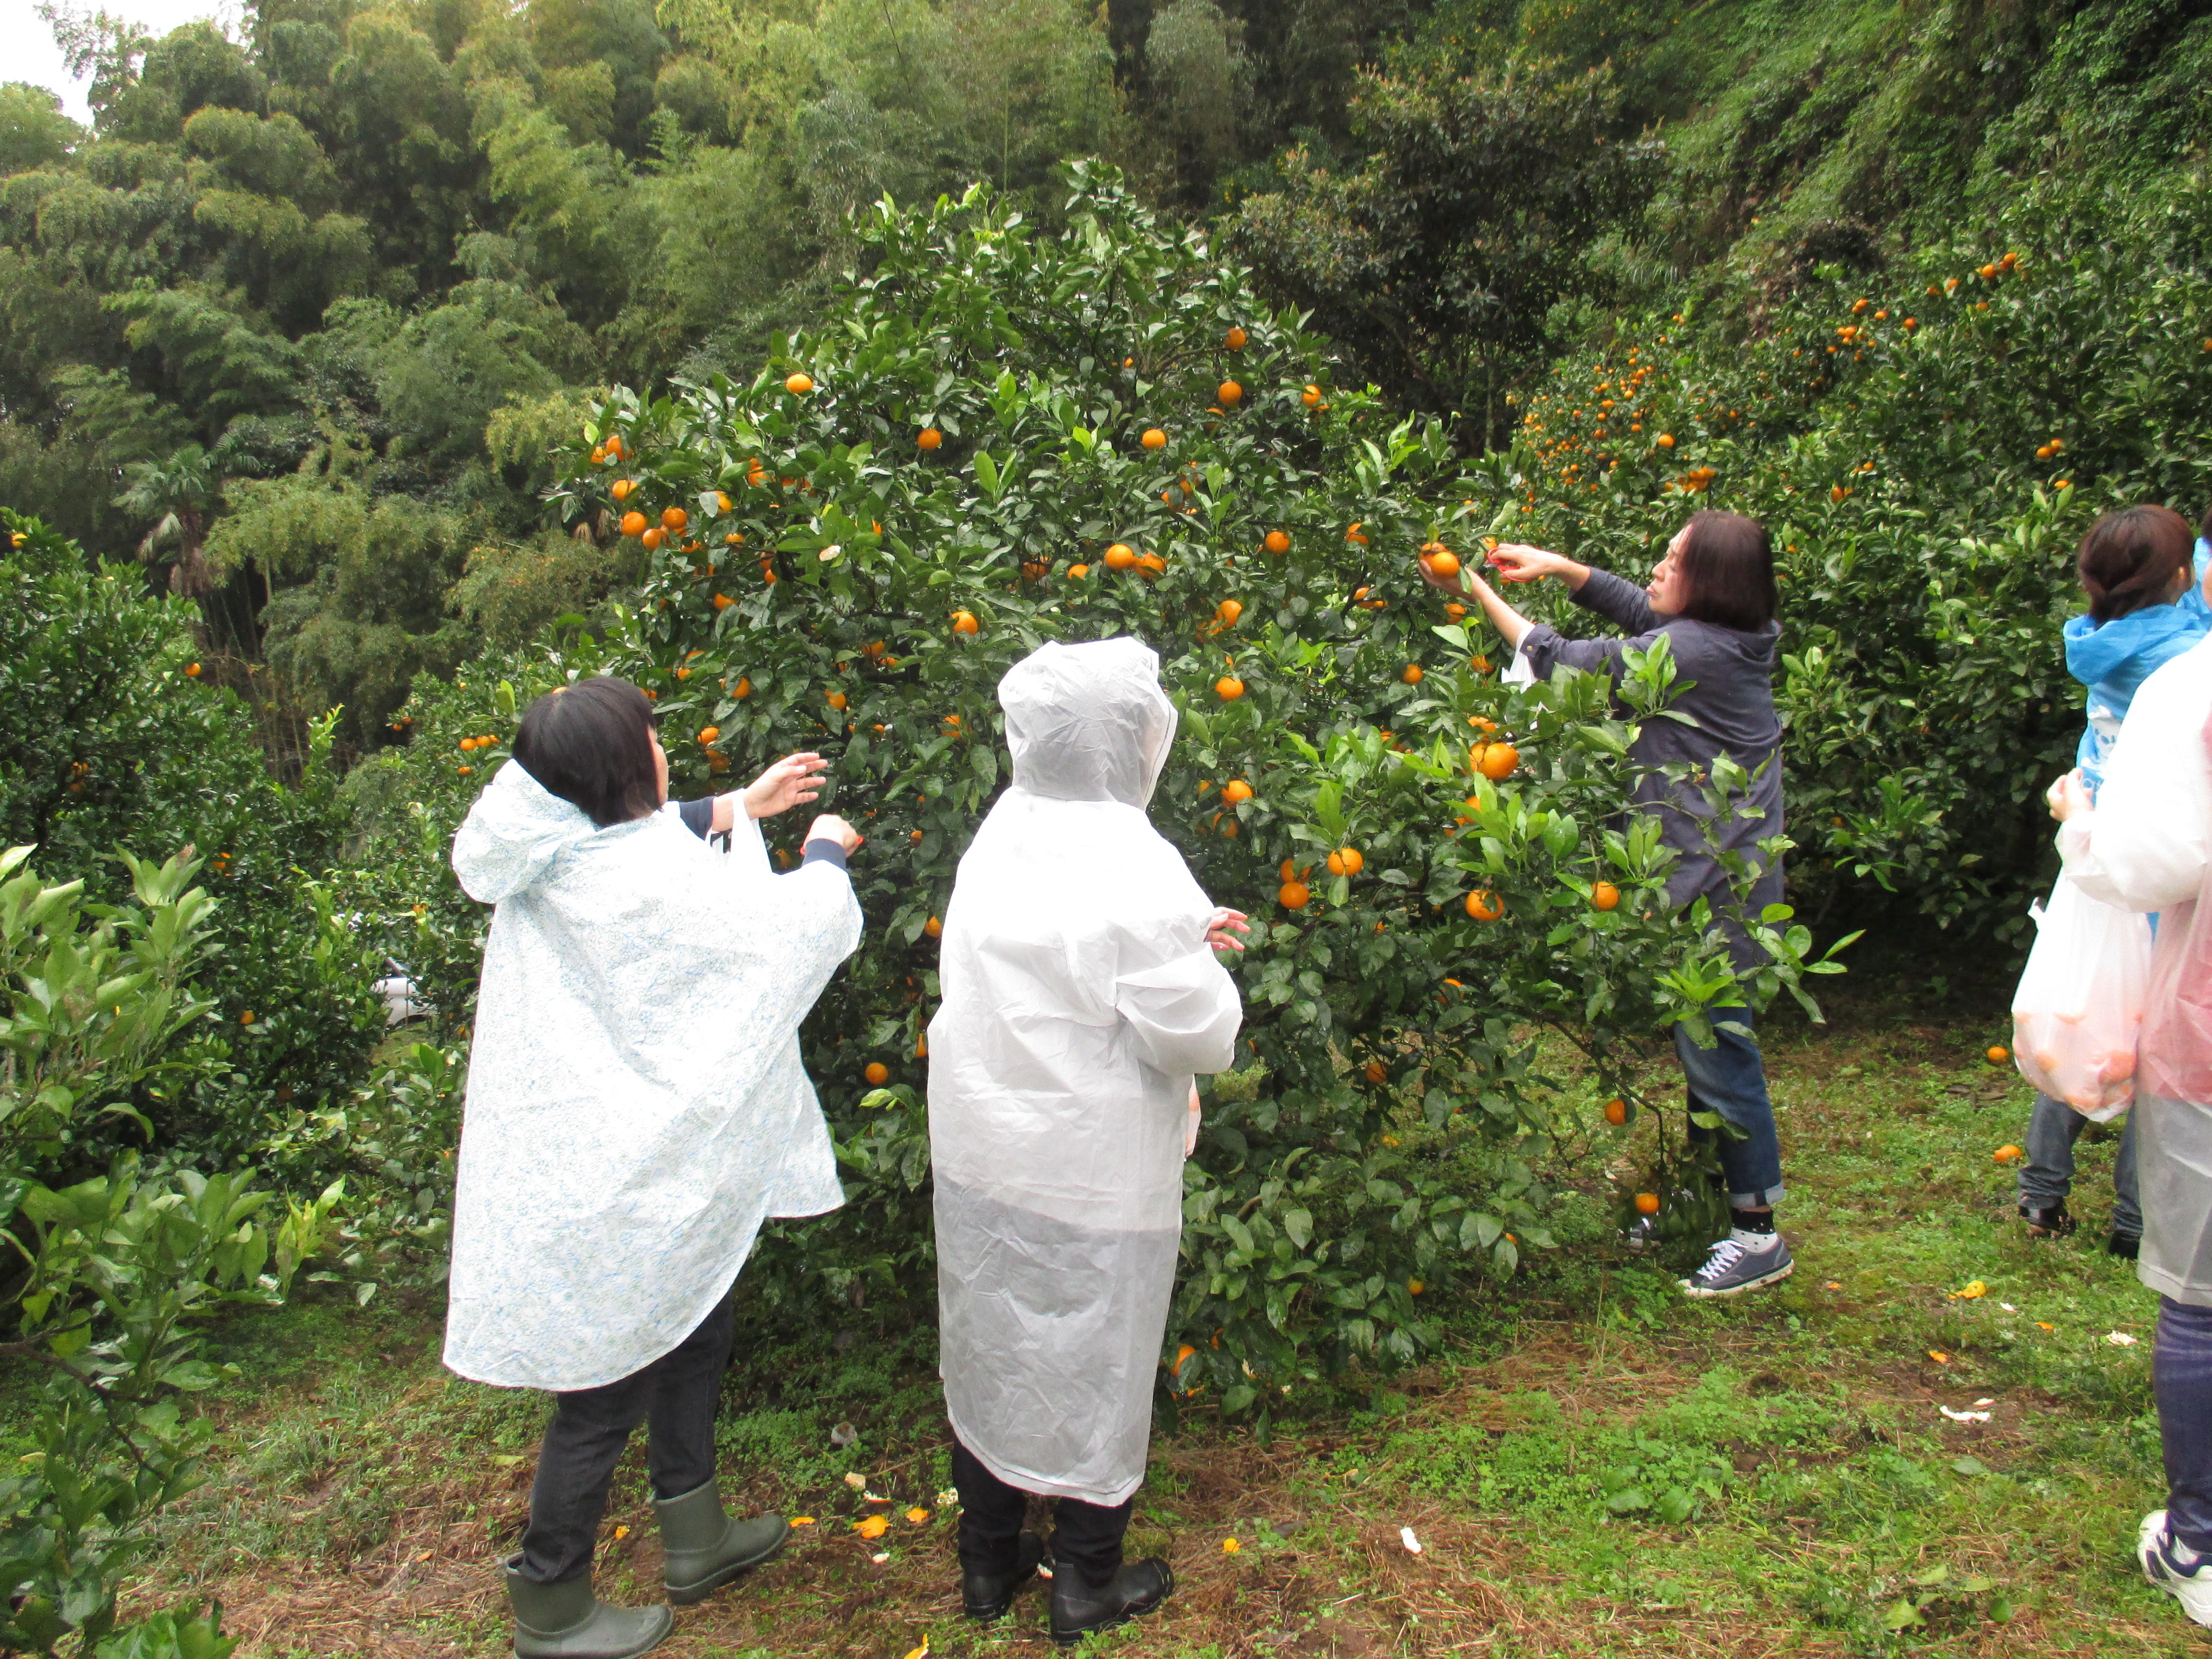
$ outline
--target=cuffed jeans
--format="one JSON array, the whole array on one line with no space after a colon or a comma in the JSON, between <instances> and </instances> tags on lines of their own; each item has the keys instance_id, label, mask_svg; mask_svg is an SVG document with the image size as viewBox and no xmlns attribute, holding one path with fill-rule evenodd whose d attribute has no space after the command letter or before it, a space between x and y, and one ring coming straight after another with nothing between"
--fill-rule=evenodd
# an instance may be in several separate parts
<instances>
[{"instance_id":1,"label":"cuffed jeans","mask_svg":"<svg viewBox=\"0 0 2212 1659\"><path fill-rule=\"evenodd\" d=\"M2169 1526L2181 1542L2198 1551L2212 1552L2212 1307L2186 1304L2161 1295L2154 1356L2154 1377L2168 1494L2166 1506Z\"/></svg>"},{"instance_id":2,"label":"cuffed jeans","mask_svg":"<svg viewBox=\"0 0 2212 1659\"><path fill-rule=\"evenodd\" d=\"M957 1534L959 1562L963 1571L1003 1575L1013 1571L1029 1494L1000 1480L955 1437L951 1471L962 1508ZM1073 1569L1094 1587L1105 1585L1122 1563L1124 1539L1133 1510L1133 1498L1110 1507L1064 1497L1058 1499L1049 1553L1055 1571Z\"/></svg>"},{"instance_id":3,"label":"cuffed jeans","mask_svg":"<svg viewBox=\"0 0 2212 1659\"><path fill-rule=\"evenodd\" d=\"M1749 1032L1753 1022L1749 1009L1714 1010L1717 1047L1701 1049L1682 1025L1674 1026L1675 1047L1686 1076L1691 1109L1713 1111L1741 1133L1717 1135L1717 1151L1730 1205L1736 1209L1764 1209L1785 1196L1777 1129L1759 1048ZM1691 1139L1702 1143L1717 1138L1713 1132L1692 1125ZM1745 1028L1741 1035L1722 1028L1722 1021Z\"/></svg>"},{"instance_id":4,"label":"cuffed jeans","mask_svg":"<svg viewBox=\"0 0 2212 1659\"><path fill-rule=\"evenodd\" d=\"M2069 1194L2075 1170L2073 1147L2091 1121L2060 1101L2039 1092L2023 1146L2027 1156L2017 1177L2020 1203L2031 1209L2050 1209L2061 1204ZM2131 1109L2123 1127L2113 1168L2114 1200L2111 1225L2116 1234L2140 1236L2143 1229L2136 1170L2136 1117Z\"/></svg>"},{"instance_id":5,"label":"cuffed jeans","mask_svg":"<svg viewBox=\"0 0 2212 1659\"><path fill-rule=\"evenodd\" d=\"M649 1422L648 1467L654 1496L662 1501L693 1492L714 1477L714 1424L720 1385L733 1340L734 1289L677 1348L629 1376L595 1389L556 1394L556 1408L541 1448L518 1571L532 1583L556 1583L588 1575L614 1468L639 1422Z\"/></svg>"}]
</instances>

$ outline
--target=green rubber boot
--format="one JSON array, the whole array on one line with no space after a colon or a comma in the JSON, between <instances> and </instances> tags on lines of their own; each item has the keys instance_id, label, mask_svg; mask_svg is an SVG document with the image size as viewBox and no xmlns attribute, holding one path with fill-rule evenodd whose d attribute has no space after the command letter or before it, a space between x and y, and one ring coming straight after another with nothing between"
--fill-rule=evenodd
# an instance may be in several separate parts
<instances>
[{"instance_id":1,"label":"green rubber boot","mask_svg":"<svg viewBox=\"0 0 2212 1659\"><path fill-rule=\"evenodd\" d=\"M507 1588L516 1627L514 1650L516 1659L635 1659L659 1644L673 1629L673 1614L665 1607L627 1608L598 1601L588 1576L554 1584L539 1584L523 1577L510 1565L506 1571Z\"/></svg>"},{"instance_id":2,"label":"green rubber boot","mask_svg":"<svg viewBox=\"0 0 2212 1659\"><path fill-rule=\"evenodd\" d=\"M743 1522L725 1515L715 1482L711 1480L692 1492L668 1500L654 1500L664 1544L665 1590L671 1604L691 1605L779 1553L791 1530L781 1518L769 1516Z\"/></svg>"}]
</instances>

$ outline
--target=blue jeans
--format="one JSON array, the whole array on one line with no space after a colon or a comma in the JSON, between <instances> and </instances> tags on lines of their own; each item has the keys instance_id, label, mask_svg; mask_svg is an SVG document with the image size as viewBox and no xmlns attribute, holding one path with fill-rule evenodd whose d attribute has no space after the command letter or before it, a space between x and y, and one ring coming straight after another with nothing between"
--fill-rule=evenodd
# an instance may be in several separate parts
<instances>
[{"instance_id":1,"label":"blue jeans","mask_svg":"<svg viewBox=\"0 0 2212 1659\"><path fill-rule=\"evenodd\" d=\"M2166 1507L2171 1529L2182 1542L2197 1550L2212 1552L2212 1307L2185 1304L2161 1296L2154 1357L2154 1376L2168 1494Z\"/></svg>"},{"instance_id":2,"label":"blue jeans","mask_svg":"<svg viewBox=\"0 0 2212 1659\"><path fill-rule=\"evenodd\" d=\"M1717 1047L1700 1048L1680 1024L1674 1027L1675 1047L1686 1079L1691 1110L1711 1110L1742 1133L1718 1136L1717 1152L1732 1207L1761 1210L1785 1196L1777 1130L1759 1048L1749 1032L1753 1019L1748 1009L1715 1010L1716 1027L1724 1022L1745 1028L1743 1035L1717 1028ZM1692 1125L1691 1139L1701 1142L1714 1139L1713 1133Z\"/></svg>"},{"instance_id":3,"label":"blue jeans","mask_svg":"<svg viewBox=\"0 0 2212 1659\"><path fill-rule=\"evenodd\" d=\"M2017 1179L2020 1201L2031 1209L2048 1209L2061 1204L2069 1194L2075 1172L2074 1146L2090 1121L2061 1101L2039 1092L2023 1146L2026 1156ZM2142 1227L2136 1163L2135 1115L2130 1112L2122 1133L2113 1167L2114 1200L2112 1212L2112 1232L2140 1237Z\"/></svg>"}]
</instances>

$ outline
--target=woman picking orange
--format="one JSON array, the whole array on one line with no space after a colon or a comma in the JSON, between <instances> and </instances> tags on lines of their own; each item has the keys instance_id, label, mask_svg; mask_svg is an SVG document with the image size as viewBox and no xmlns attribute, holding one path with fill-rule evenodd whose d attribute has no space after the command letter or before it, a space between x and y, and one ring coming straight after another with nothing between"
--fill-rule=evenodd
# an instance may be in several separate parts
<instances>
[{"instance_id":1,"label":"woman picking orange","mask_svg":"<svg viewBox=\"0 0 2212 1659\"><path fill-rule=\"evenodd\" d=\"M1741 972L1765 960L1747 929L1765 907L1783 901L1783 865L1759 845L1784 833L1781 730L1771 692L1779 634L1771 542L1762 525L1741 514L1702 510L1675 535L1642 592L1625 579L1543 550L1513 544L1498 546L1489 562L1505 581L1560 579L1579 605L1625 629L1627 638L1571 639L1522 615L1471 569L1444 578L1424 563L1431 585L1470 594L1539 678L1563 666L1621 678L1626 653L1667 642L1684 688L1669 708L1689 719L1644 721L1629 756L1640 768L1634 799L1661 817L1662 840L1678 854L1667 881L1668 901L1677 909L1705 898ZM1721 1137L1717 1151L1735 1224L1681 1288L1692 1297L1732 1297L1783 1279L1794 1269L1788 1246L1774 1227L1773 1206L1785 1193L1774 1117L1748 1007L1722 1010L1713 1048L1702 1048L1682 1024L1674 1033L1693 1110L1716 1111L1736 1133ZM1719 826L1698 783L1722 754L1741 764L1751 781L1729 804L1734 816ZM1741 896L1722 862L1727 854L1741 858L1755 874ZM1668 767L1687 768L1684 781L1668 778Z\"/></svg>"}]
</instances>

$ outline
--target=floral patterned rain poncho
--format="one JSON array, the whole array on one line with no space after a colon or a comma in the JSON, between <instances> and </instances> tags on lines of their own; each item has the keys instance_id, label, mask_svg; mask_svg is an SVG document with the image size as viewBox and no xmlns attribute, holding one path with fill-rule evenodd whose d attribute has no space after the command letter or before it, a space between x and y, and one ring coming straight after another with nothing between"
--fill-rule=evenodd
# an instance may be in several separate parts
<instances>
[{"instance_id":1,"label":"floral patterned rain poncho","mask_svg":"<svg viewBox=\"0 0 2212 1659\"><path fill-rule=\"evenodd\" d=\"M1021 1489L1113 1506L1133 1493L1145 1470L1152 1399L1178 1255L1187 1106L1193 1075L1231 1066L1242 1009L1235 984L1206 943L1212 903L1145 811L1174 736L1176 714L1158 687L1156 654L1134 640L1045 646L1009 672L1000 685L1014 777L963 859L944 923L940 964L943 1004L929 1028L930 1106L940 1305L940 1368L954 1432L995 1476Z\"/></svg>"},{"instance_id":2,"label":"floral patterned rain poncho","mask_svg":"<svg viewBox=\"0 0 2212 1659\"><path fill-rule=\"evenodd\" d=\"M489 1383L568 1392L623 1378L673 1349L713 1310L733 1282L765 1218L814 1215L842 1205L830 1136L799 1057L797 1025L861 933L862 916L846 874L834 864L812 863L786 877L771 873L757 824L742 814L726 854L685 830L672 808L604 829L510 761L483 792L456 837L452 863L470 896L497 906L486 946L459 1161L446 1364L461 1376Z\"/></svg>"}]
</instances>

